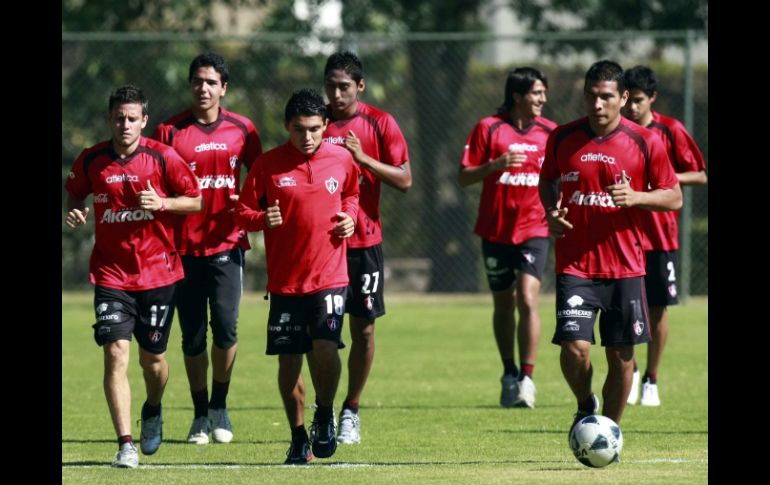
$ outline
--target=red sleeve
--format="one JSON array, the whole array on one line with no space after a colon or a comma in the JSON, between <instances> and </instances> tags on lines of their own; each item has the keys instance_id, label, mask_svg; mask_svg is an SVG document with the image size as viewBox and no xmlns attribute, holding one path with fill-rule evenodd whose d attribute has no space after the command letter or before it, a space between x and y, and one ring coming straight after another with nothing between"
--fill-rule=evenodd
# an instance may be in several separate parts
<instances>
[{"instance_id":1,"label":"red sleeve","mask_svg":"<svg viewBox=\"0 0 770 485\"><path fill-rule=\"evenodd\" d=\"M560 178L560 172L556 158L555 147L555 136L558 132L556 129L549 134L546 145L545 152L545 158L541 168L540 178L544 180L554 180Z\"/></svg>"},{"instance_id":2,"label":"red sleeve","mask_svg":"<svg viewBox=\"0 0 770 485\"><path fill-rule=\"evenodd\" d=\"M242 163L250 170L254 162L263 152L261 141L258 131L253 123L247 123L247 131L245 153L245 158Z\"/></svg>"},{"instance_id":3,"label":"red sleeve","mask_svg":"<svg viewBox=\"0 0 770 485\"><path fill-rule=\"evenodd\" d=\"M201 195L198 179L189 166L173 148L169 147L164 154L166 162L165 180L170 190L174 194L189 197L197 197Z\"/></svg>"},{"instance_id":4,"label":"red sleeve","mask_svg":"<svg viewBox=\"0 0 770 485\"><path fill-rule=\"evenodd\" d=\"M488 162L490 157L489 144L489 127L484 123L479 122L475 127L467 139L463 155L461 159L461 167L476 167Z\"/></svg>"},{"instance_id":5,"label":"red sleeve","mask_svg":"<svg viewBox=\"0 0 770 485\"><path fill-rule=\"evenodd\" d=\"M672 128L675 144L675 155L676 159L674 160L677 172L685 172L692 171L694 172L705 171L706 165L702 154L694 140L686 130L683 125L679 124L673 129Z\"/></svg>"},{"instance_id":6,"label":"red sleeve","mask_svg":"<svg viewBox=\"0 0 770 485\"><path fill-rule=\"evenodd\" d=\"M93 191L90 180L84 170L84 160L87 150L84 150L78 157L73 164L65 182L65 188L72 197L73 198L80 201L84 200Z\"/></svg>"},{"instance_id":7,"label":"red sleeve","mask_svg":"<svg viewBox=\"0 0 770 485\"><path fill-rule=\"evenodd\" d=\"M661 140L656 136L648 136L647 140L649 148L650 160L648 170L649 182L651 190L660 189L673 189L678 183L678 179ZM546 161L548 160L546 155Z\"/></svg>"},{"instance_id":8,"label":"red sleeve","mask_svg":"<svg viewBox=\"0 0 770 485\"><path fill-rule=\"evenodd\" d=\"M386 114L385 121L383 128L382 135L383 142L381 147L380 161L395 166L400 166L409 161L408 147L404 135L392 115Z\"/></svg>"},{"instance_id":9,"label":"red sleeve","mask_svg":"<svg viewBox=\"0 0 770 485\"><path fill-rule=\"evenodd\" d=\"M359 178L360 170L357 163L354 162L352 156L349 154L349 159L347 175L344 186L343 187L341 205L342 211L349 215L356 222L359 208Z\"/></svg>"},{"instance_id":10,"label":"red sleeve","mask_svg":"<svg viewBox=\"0 0 770 485\"><path fill-rule=\"evenodd\" d=\"M261 168L261 160L257 158L254 162L248 173L237 204L235 212L235 223L246 230L251 232L260 231L265 229L265 219L266 211L261 210L259 201L265 194L264 186L262 181L263 175Z\"/></svg>"}]
</instances>

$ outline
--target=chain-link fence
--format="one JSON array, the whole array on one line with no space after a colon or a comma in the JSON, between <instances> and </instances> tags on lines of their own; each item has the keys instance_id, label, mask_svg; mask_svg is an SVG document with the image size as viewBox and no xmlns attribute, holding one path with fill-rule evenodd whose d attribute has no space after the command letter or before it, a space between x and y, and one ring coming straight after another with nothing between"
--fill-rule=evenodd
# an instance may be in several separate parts
<instances>
[{"instance_id":1,"label":"chain-link fence","mask_svg":"<svg viewBox=\"0 0 770 485\"><path fill-rule=\"evenodd\" d=\"M626 47L627 33L604 33L582 37L551 36L543 41L549 52L558 52L558 45L590 39L603 41L607 49L599 55L564 56L544 53L533 58L517 58L514 52L503 65L490 59L489 52L507 49L513 37L496 37L486 34L415 34L397 37L360 34L329 41L301 38L294 34L264 34L252 36L222 36L179 34L62 34L62 182L71 163L83 148L110 137L105 118L108 95L115 87L129 82L140 86L148 96L150 120L143 135L150 136L157 124L191 104L186 72L193 57L205 49L220 52L230 64L231 76L223 106L251 118L260 132L265 151L286 141L282 113L291 91L305 86L322 90L323 67L328 54L338 48L351 48L363 59L367 87L362 99L394 115L408 141L414 181L406 195L385 186L382 199L386 277L390 291L487 292L478 237L472 233L482 184L461 189L455 179L466 138L477 120L494 112L501 103L507 70L524 65L536 67L549 77L549 93L543 115L561 124L582 116L582 84L586 68L594 61L608 56L627 68L641 63L651 66L659 75L659 94L655 109L686 122L708 161L708 63L663 61L654 41L663 38L682 45L688 61L693 33L635 33L633 47ZM688 211L683 211L690 231L682 231L690 250L681 259L691 294L708 293L708 186L692 189ZM62 223L62 288L71 289L87 286L87 268L93 233L90 225L83 231L71 231ZM251 289L265 288L262 234L253 234L247 269ZM543 283L543 292L554 291L552 250ZM62 190L63 210L66 193Z\"/></svg>"}]
</instances>

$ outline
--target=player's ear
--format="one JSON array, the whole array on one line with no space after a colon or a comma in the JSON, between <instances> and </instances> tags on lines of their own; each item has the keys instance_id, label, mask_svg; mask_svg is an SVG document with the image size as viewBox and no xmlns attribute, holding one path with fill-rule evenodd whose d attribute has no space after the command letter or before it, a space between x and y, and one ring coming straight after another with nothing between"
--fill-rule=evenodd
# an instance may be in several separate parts
<instances>
[{"instance_id":1,"label":"player's ear","mask_svg":"<svg viewBox=\"0 0 770 485\"><path fill-rule=\"evenodd\" d=\"M359 93L364 91L365 89L365 85L366 83L364 78L363 78L359 81L358 85L358 89L357 90Z\"/></svg>"},{"instance_id":2,"label":"player's ear","mask_svg":"<svg viewBox=\"0 0 770 485\"><path fill-rule=\"evenodd\" d=\"M222 92L220 97L224 97L226 93L228 84L229 83L225 82L222 85Z\"/></svg>"}]
</instances>

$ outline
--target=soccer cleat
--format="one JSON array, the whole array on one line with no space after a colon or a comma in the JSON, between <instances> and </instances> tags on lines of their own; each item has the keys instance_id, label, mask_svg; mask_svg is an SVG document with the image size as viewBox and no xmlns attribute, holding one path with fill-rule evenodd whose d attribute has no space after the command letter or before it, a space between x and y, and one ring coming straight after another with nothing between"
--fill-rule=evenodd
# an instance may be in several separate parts
<instances>
[{"instance_id":1,"label":"soccer cleat","mask_svg":"<svg viewBox=\"0 0 770 485\"><path fill-rule=\"evenodd\" d=\"M628 404L633 405L637 404L639 397L639 390L640 374L639 370L633 371L632 385L630 391L627 401Z\"/></svg>"},{"instance_id":2,"label":"soccer cleat","mask_svg":"<svg viewBox=\"0 0 770 485\"><path fill-rule=\"evenodd\" d=\"M357 413L355 413L349 409L343 409L339 421L339 431L337 437L337 442L345 444L355 444L360 443L361 438L360 435L360 419Z\"/></svg>"},{"instance_id":3,"label":"soccer cleat","mask_svg":"<svg viewBox=\"0 0 770 485\"><path fill-rule=\"evenodd\" d=\"M330 419L320 419L317 409L310 430L310 440L312 444L312 451L313 455L322 458L327 458L332 456L335 452L337 447L336 434L336 425L333 413Z\"/></svg>"},{"instance_id":4,"label":"soccer cleat","mask_svg":"<svg viewBox=\"0 0 770 485\"><path fill-rule=\"evenodd\" d=\"M536 388L532 380L529 376L525 376L517 382L518 390L518 395L513 404L516 407L521 407L534 408Z\"/></svg>"},{"instance_id":5,"label":"soccer cleat","mask_svg":"<svg viewBox=\"0 0 770 485\"><path fill-rule=\"evenodd\" d=\"M193 420L190 430L189 430L187 442L202 445L210 443L208 435L210 430L210 424L208 419L206 416L202 416Z\"/></svg>"},{"instance_id":6,"label":"soccer cleat","mask_svg":"<svg viewBox=\"0 0 770 485\"><path fill-rule=\"evenodd\" d=\"M117 468L137 468L139 463L139 455L135 446L132 442L128 442L121 445L111 466Z\"/></svg>"},{"instance_id":7,"label":"soccer cleat","mask_svg":"<svg viewBox=\"0 0 770 485\"><path fill-rule=\"evenodd\" d=\"M215 442L222 443L228 443L232 441L233 436L231 424L226 407L221 409L208 409L208 416L212 436Z\"/></svg>"},{"instance_id":8,"label":"soccer cleat","mask_svg":"<svg viewBox=\"0 0 770 485\"><path fill-rule=\"evenodd\" d=\"M313 460L314 456L310 448L310 443L306 436L305 439L299 440L295 440L293 439L287 452L287 457L284 464L291 465L303 465L308 463Z\"/></svg>"},{"instance_id":9,"label":"soccer cleat","mask_svg":"<svg viewBox=\"0 0 770 485\"><path fill-rule=\"evenodd\" d=\"M595 394L591 394L594 404L592 412L586 412L581 410L579 406L575 415L571 426L568 435L568 443L569 441L569 437L572 430L578 422L582 419L587 416L596 414L598 412L600 405L598 398Z\"/></svg>"},{"instance_id":10,"label":"soccer cleat","mask_svg":"<svg viewBox=\"0 0 770 485\"><path fill-rule=\"evenodd\" d=\"M649 381L645 380L642 384L642 392L640 405L645 406L660 406L661 403L659 398L657 384L650 383Z\"/></svg>"},{"instance_id":11,"label":"soccer cleat","mask_svg":"<svg viewBox=\"0 0 770 485\"><path fill-rule=\"evenodd\" d=\"M502 387L500 401L500 405L503 407L512 407L518 398L519 388L516 376L510 374L506 374L501 377L501 383Z\"/></svg>"},{"instance_id":12,"label":"soccer cleat","mask_svg":"<svg viewBox=\"0 0 770 485\"><path fill-rule=\"evenodd\" d=\"M148 455L154 454L158 449L162 441L162 410L159 415L146 419L141 419L140 447L143 454Z\"/></svg>"}]
</instances>

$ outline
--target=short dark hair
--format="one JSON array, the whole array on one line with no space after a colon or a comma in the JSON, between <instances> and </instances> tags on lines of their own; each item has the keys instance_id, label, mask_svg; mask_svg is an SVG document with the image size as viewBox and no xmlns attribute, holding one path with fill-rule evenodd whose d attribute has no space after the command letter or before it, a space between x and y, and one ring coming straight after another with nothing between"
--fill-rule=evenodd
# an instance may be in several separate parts
<instances>
[{"instance_id":1,"label":"short dark hair","mask_svg":"<svg viewBox=\"0 0 770 485\"><path fill-rule=\"evenodd\" d=\"M296 116L320 116L324 119L328 118L328 112L323 98L320 93L313 89L308 88L304 88L293 92L285 108L285 115L284 120L288 123Z\"/></svg>"},{"instance_id":2,"label":"short dark hair","mask_svg":"<svg viewBox=\"0 0 770 485\"><path fill-rule=\"evenodd\" d=\"M361 60L353 53L349 51L341 51L333 54L328 58L324 70L324 77L328 76L330 72L337 69L341 69L347 73L356 83L359 83L363 77L363 66Z\"/></svg>"},{"instance_id":3,"label":"short dark hair","mask_svg":"<svg viewBox=\"0 0 770 485\"><path fill-rule=\"evenodd\" d=\"M584 89L591 85L595 84L602 81L616 81L618 90L621 93L626 90L623 76L624 74L622 67L617 63L613 61L605 59L592 64L586 73L585 80Z\"/></svg>"},{"instance_id":4,"label":"short dark hair","mask_svg":"<svg viewBox=\"0 0 770 485\"><path fill-rule=\"evenodd\" d=\"M209 66L214 68L214 70L220 74L221 80L223 85L229 81L229 68L226 62L222 56L213 52L207 52L201 54L194 58L189 67L188 82L191 82L193 75L199 68Z\"/></svg>"},{"instance_id":5,"label":"short dark hair","mask_svg":"<svg viewBox=\"0 0 770 485\"><path fill-rule=\"evenodd\" d=\"M627 90L637 89L641 90L648 96L652 96L657 90L657 78L655 72L649 67L641 65L638 65L624 72L624 78L625 86Z\"/></svg>"},{"instance_id":6,"label":"short dark hair","mask_svg":"<svg viewBox=\"0 0 770 485\"><path fill-rule=\"evenodd\" d=\"M498 114L504 114L509 112L513 109L515 102L513 97L513 93L524 95L529 91L537 80L540 80L547 89L548 85L547 78L539 70L529 67L520 67L509 72L505 85L504 98L504 103L498 109Z\"/></svg>"},{"instance_id":7,"label":"short dark hair","mask_svg":"<svg viewBox=\"0 0 770 485\"><path fill-rule=\"evenodd\" d=\"M129 84L118 88L110 94L108 106L108 112L111 113L114 106L118 106L124 104L140 104L142 107L142 115L147 115L148 104L148 100L139 87Z\"/></svg>"}]
</instances>

